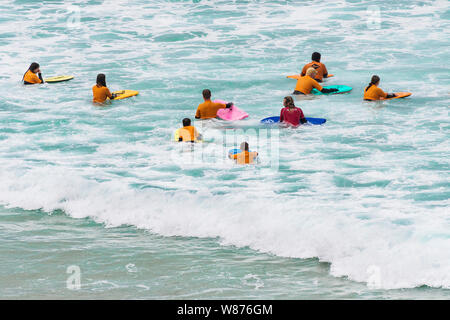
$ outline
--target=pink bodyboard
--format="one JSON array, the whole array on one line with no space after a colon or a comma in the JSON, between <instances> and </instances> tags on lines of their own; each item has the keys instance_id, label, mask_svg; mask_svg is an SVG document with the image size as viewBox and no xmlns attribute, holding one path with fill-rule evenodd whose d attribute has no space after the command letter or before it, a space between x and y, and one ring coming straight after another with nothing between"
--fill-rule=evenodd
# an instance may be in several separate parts
<instances>
[{"instance_id":1,"label":"pink bodyboard","mask_svg":"<svg viewBox=\"0 0 450 320\"><path fill-rule=\"evenodd\" d=\"M244 111L234 105L230 108L224 109L219 109L216 116L223 120L229 121L233 121L240 120L247 118L249 115ZM220 103L225 104L228 102L221 100L214 100L215 103Z\"/></svg>"}]
</instances>

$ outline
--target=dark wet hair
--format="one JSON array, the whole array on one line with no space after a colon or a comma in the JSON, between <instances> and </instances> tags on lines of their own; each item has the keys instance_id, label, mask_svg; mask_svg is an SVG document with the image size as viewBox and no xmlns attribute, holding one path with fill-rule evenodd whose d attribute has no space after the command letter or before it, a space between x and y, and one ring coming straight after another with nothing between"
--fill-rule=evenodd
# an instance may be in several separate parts
<instances>
[{"instance_id":1,"label":"dark wet hair","mask_svg":"<svg viewBox=\"0 0 450 320\"><path fill-rule=\"evenodd\" d=\"M366 91L373 85L374 85L380 81L380 77L376 75L373 75L371 79L371 81L365 90Z\"/></svg>"},{"instance_id":2,"label":"dark wet hair","mask_svg":"<svg viewBox=\"0 0 450 320\"><path fill-rule=\"evenodd\" d=\"M40 65L38 63L34 62L32 63L31 64L28 70L33 71L40 67Z\"/></svg>"},{"instance_id":3,"label":"dark wet hair","mask_svg":"<svg viewBox=\"0 0 450 320\"><path fill-rule=\"evenodd\" d=\"M283 99L286 100L286 107L290 108L294 108L296 107L294 103L294 101L292 97L293 96L287 96Z\"/></svg>"},{"instance_id":4,"label":"dark wet hair","mask_svg":"<svg viewBox=\"0 0 450 320\"><path fill-rule=\"evenodd\" d=\"M41 66L36 62L35 62L31 63L31 64L28 69L25 73L23 77L23 80L25 76L28 71L32 71L32 72Z\"/></svg>"},{"instance_id":5,"label":"dark wet hair","mask_svg":"<svg viewBox=\"0 0 450 320\"><path fill-rule=\"evenodd\" d=\"M249 146L248 142L242 142L240 146L240 149L244 151L249 151Z\"/></svg>"},{"instance_id":6,"label":"dark wet hair","mask_svg":"<svg viewBox=\"0 0 450 320\"><path fill-rule=\"evenodd\" d=\"M97 77L96 84L99 86L107 87L106 82L106 78L105 74L98 74Z\"/></svg>"},{"instance_id":7,"label":"dark wet hair","mask_svg":"<svg viewBox=\"0 0 450 320\"><path fill-rule=\"evenodd\" d=\"M210 99L211 97L211 91L208 89L204 89L202 93L204 99Z\"/></svg>"},{"instance_id":8,"label":"dark wet hair","mask_svg":"<svg viewBox=\"0 0 450 320\"><path fill-rule=\"evenodd\" d=\"M183 126L190 126L191 124L191 119L187 118L184 118L182 122L183 124Z\"/></svg>"},{"instance_id":9,"label":"dark wet hair","mask_svg":"<svg viewBox=\"0 0 450 320\"><path fill-rule=\"evenodd\" d=\"M321 58L321 54L318 52L314 52L312 55L312 60L318 62L320 62Z\"/></svg>"}]
</instances>

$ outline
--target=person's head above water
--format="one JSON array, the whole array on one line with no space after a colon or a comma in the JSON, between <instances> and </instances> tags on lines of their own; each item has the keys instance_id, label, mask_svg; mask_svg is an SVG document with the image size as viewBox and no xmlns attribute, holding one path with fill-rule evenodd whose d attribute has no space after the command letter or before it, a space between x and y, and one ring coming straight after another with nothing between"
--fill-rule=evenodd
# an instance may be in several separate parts
<instances>
[{"instance_id":1,"label":"person's head above water","mask_svg":"<svg viewBox=\"0 0 450 320\"><path fill-rule=\"evenodd\" d=\"M371 79L371 81L367 87L365 91L366 91L373 85L379 86L378 85L380 81L380 77L376 75L373 75Z\"/></svg>"},{"instance_id":2,"label":"person's head above water","mask_svg":"<svg viewBox=\"0 0 450 320\"><path fill-rule=\"evenodd\" d=\"M28 70L29 70L34 73L36 73L40 72L40 65L38 63L34 62L32 63L31 64Z\"/></svg>"},{"instance_id":3,"label":"person's head above water","mask_svg":"<svg viewBox=\"0 0 450 320\"><path fill-rule=\"evenodd\" d=\"M321 54L318 52L314 52L312 55L312 61L319 62L320 62L321 58Z\"/></svg>"},{"instance_id":4,"label":"person's head above water","mask_svg":"<svg viewBox=\"0 0 450 320\"><path fill-rule=\"evenodd\" d=\"M378 85L380 81L380 77L376 75L373 75L371 79L371 80L370 84L377 85Z\"/></svg>"},{"instance_id":5,"label":"person's head above water","mask_svg":"<svg viewBox=\"0 0 450 320\"><path fill-rule=\"evenodd\" d=\"M249 151L249 146L248 142L242 142L240 146L241 151Z\"/></svg>"},{"instance_id":6,"label":"person's head above water","mask_svg":"<svg viewBox=\"0 0 450 320\"><path fill-rule=\"evenodd\" d=\"M286 96L283 101L284 108L285 107L292 108L295 108L295 106L293 98L290 96Z\"/></svg>"},{"instance_id":7,"label":"person's head above water","mask_svg":"<svg viewBox=\"0 0 450 320\"><path fill-rule=\"evenodd\" d=\"M211 91L208 89L204 89L202 93L204 99L206 100L210 100L211 96Z\"/></svg>"},{"instance_id":8,"label":"person's head above water","mask_svg":"<svg viewBox=\"0 0 450 320\"><path fill-rule=\"evenodd\" d=\"M184 118L182 122L184 127L192 125L191 124L191 119L187 118Z\"/></svg>"},{"instance_id":9,"label":"person's head above water","mask_svg":"<svg viewBox=\"0 0 450 320\"><path fill-rule=\"evenodd\" d=\"M309 77L314 78L316 76L317 72L313 67L309 67L311 68L308 68L306 72L306 76L311 76Z\"/></svg>"},{"instance_id":10,"label":"person's head above water","mask_svg":"<svg viewBox=\"0 0 450 320\"><path fill-rule=\"evenodd\" d=\"M105 74L98 74L97 76L96 85L102 87L100 86L107 87L106 82L106 78Z\"/></svg>"}]
</instances>

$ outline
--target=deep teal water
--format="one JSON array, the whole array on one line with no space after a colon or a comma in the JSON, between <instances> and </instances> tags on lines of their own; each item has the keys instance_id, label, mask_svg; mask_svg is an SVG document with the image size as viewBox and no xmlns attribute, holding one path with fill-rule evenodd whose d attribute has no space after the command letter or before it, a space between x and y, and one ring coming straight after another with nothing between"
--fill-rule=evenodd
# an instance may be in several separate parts
<instances>
[{"instance_id":1,"label":"deep teal water","mask_svg":"<svg viewBox=\"0 0 450 320\"><path fill-rule=\"evenodd\" d=\"M6 1L0 4L0 60L2 65L0 107L0 297L7 298L279 298L296 299L331 298L448 298L450 285L449 144L449 10L447 1L325 1L151 1L71 1ZM259 120L279 113L282 99L291 92L296 82L284 77L297 72L317 49L334 77L325 83L353 86L351 94L308 98L296 101L307 116L327 118L326 125L282 130L260 127ZM170 142L183 117L193 117L204 88L210 88L215 98L232 101L251 115L248 119L232 124L219 121L195 122L208 142L191 148ZM141 95L100 108L91 103L91 88L99 71L106 74L109 88L139 90ZM382 78L381 87L387 91L412 91L411 98L375 103L362 102L362 91L374 73ZM23 87L19 81L31 61L40 62L44 76L73 74L76 79L65 83ZM246 139L261 154L258 166L237 167L226 159L227 150ZM66 289L67 267L75 265L81 268L81 290Z\"/></svg>"}]
</instances>

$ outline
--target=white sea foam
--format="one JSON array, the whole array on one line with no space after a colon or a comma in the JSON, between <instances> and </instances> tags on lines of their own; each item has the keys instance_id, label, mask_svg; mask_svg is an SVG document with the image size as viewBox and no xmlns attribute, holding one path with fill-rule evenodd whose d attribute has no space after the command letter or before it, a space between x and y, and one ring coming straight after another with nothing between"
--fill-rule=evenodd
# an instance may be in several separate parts
<instances>
[{"instance_id":1,"label":"white sea foam","mask_svg":"<svg viewBox=\"0 0 450 320\"><path fill-rule=\"evenodd\" d=\"M325 201L329 193L338 193L336 189L293 197L264 193L264 197L257 197L262 188L255 185L246 192L233 192L225 196L215 195L205 188L199 187L195 180L177 180L176 185L184 184L185 191L163 191L153 188L135 190L125 184L126 179L101 182L91 181L81 177L75 172L48 167L33 170L21 175L3 172L1 176L0 199L2 204L19 207L30 210L41 209L50 212L60 208L74 218L90 217L109 227L129 225L147 229L165 236L219 237L222 245L247 246L260 251L288 257L305 258L317 257L321 260L331 262L331 274L338 276L346 276L357 281L369 281L368 269L372 266L379 267L381 274L381 287L386 288L402 288L424 285L450 287L449 259L448 216L443 209L424 209L408 201L397 198L400 194L385 195L376 188L367 190L365 196L352 189L345 190L349 195L336 199L333 203ZM318 189L331 187L330 183L322 183L328 176L322 173L320 179L313 186ZM369 175L365 182L381 179L377 174ZM190 194L189 183L196 192ZM385 197L382 201L370 196ZM248 193L253 194L251 202Z\"/></svg>"}]
</instances>

